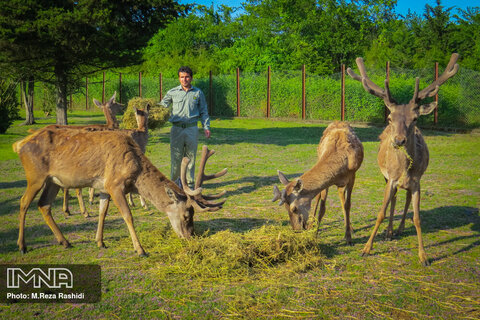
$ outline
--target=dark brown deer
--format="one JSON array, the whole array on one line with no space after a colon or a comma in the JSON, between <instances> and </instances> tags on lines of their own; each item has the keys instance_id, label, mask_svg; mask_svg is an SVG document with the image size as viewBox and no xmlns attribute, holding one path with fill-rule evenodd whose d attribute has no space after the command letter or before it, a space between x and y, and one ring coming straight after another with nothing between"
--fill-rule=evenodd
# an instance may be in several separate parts
<instances>
[{"instance_id":1,"label":"dark brown deer","mask_svg":"<svg viewBox=\"0 0 480 320\"><path fill-rule=\"evenodd\" d=\"M295 230L306 230L312 199L318 195L314 216L320 199L321 203L318 218L318 229L325 212L325 204L329 187L335 184L338 188L338 193L341 201L345 223L345 238L347 243L351 244L351 237L352 229L350 221L351 196L355 180L355 173L360 167L364 157L363 146L350 125L344 122L334 122L325 129L317 149L318 159L315 166L290 183L283 173L278 171L279 178L285 188L281 193L278 187L274 185L274 197L272 201L281 200L280 205L284 204L289 215L291 227Z\"/></svg>"},{"instance_id":2,"label":"dark brown deer","mask_svg":"<svg viewBox=\"0 0 480 320\"><path fill-rule=\"evenodd\" d=\"M402 234L404 227L406 215L411 201L413 200L413 221L416 229L418 240L418 253L420 261L425 266L429 264L423 245L420 216L420 180L428 165L429 159L428 149L420 131L415 125L419 116L431 113L437 106L437 102L421 105L421 101L436 94L442 84L457 73L459 66L456 62L459 54L454 53L442 75L430 85L419 91L419 77L416 78L414 95L408 104L398 104L391 96L388 79L385 82L385 89L380 88L368 78L365 66L362 58L357 58L356 62L360 73L360 77L349 68L347 72L352 78L361 82L366 91L382 99L390 112L388 118L389 124L380 136L380 146L378 154L378 163L386 181L383 203L377 217L376 223L371 235L363 250L363 255L368 255L373 247L373 241L380 225L385 217L387 209L390 203L390 214L389 223L386 234L387 239L391 239L393 235L393 220L397 189L401 188L407 190L406 201L402 218L397 234Z\"/></svg>"},{"instance_id":3,"label":"dark brown deer","mask_svg":"<svg viewBox=\"0 0 480 320\"><path fill-rule=\"evenodd\" d=\"M60 188L73 188L94 187L110 197L118 208L128 227L135 251L140 255L146 255L138 239L134 228L132 215L125 197L127 192L137 192L152 203L157 209L166 213L175 232L181 239L193 236L193 217L195 211L216 211L222 207L223 202L214 203L201 196L202 187L192 190L185 188L181 189L158 170L148 159L134 140L124 133L116 131L89 131L46 127L13 144L13 150L18 153L26 174L27 188L20 202L19 231L18 244L21 252L26 252L24 236L25 217L29 206L35 197L43 188L38 205L45 221L52 231L59 243L66 247L70 246L52 217L51 206ZM96 239L98 246L103 246L103 217L101 217ZM217 177L226 173L226 169L219 174L213 176ZM188 159L182 164L184 172Z\"/></svg>"}]
</instances>

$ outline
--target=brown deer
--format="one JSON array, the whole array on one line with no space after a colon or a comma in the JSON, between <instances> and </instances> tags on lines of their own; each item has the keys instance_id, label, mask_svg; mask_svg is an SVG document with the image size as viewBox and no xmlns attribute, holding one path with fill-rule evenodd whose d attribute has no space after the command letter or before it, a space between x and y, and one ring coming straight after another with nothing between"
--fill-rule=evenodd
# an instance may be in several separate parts
<instances>
[{"instance_id":1,"label":"brown deer","mask_svg":"<svg viewBox=\"0 0 480 320\"><path fill-rule=\"evenodd\" d=\"M115 115L121 112L123 108L123 105L116 102L116 90L111 98L104 104L100 103L97 99L93 99L94 104L102 110L106 120L106 124L85 125L81 126L56 125L52 125L53 127L60 128L69 128L93 130L118 129L119 127L119 123ZM77 188L75 190L81 212L85 217L89 217L89 214L85 206L81 189ZM68 189L64 189L63 208L64 215L67 217L70 216L70 212L68 204L69 198L69 194ZM90 189L90 198L94 197L93 196L93 189Z\"/></svg>"},{"instance_id":2,"label":"brown deer","mask_svg":"<svg viewBox=\"0 0 480 320\"><path fill-rule=\"evenodd\" d=\"M144 154L146 150L146 146L148 142L148 117L150 109L150 105L148 103L146 109L140 109L134 108L135 115L137 123L137 129L127 129L119 130L124 133L132 137L139 146ZM63 126L60 128L71 129L97 130L108 130L112 128L102 127L80 126ZM89 216L85 209L83 198L81 194L81 189L76 188L77 196L80 208L81 208L82 212L86 212L85 217ZM127 196L128 203L132 206L134 206L131 192ZM68 208L68 196L66 199L64 196L64 200L63 207L65 213L65 208L69 209ZM147 210L147 205L144 199L140 196L141 205ZM93 197L92 193L94 189L90 187L90 197ZM105 199L101 197L100 202L105 201ZM100 209L100 213L103 209L101 204Z\"/></svg>"},{"instance_id":3,"label":"brown deer","mask_svg":"<svg viewBox=\"0 0 480 320\"><path fill-rule=\"evenodd\" d=\"M193 235L193 217L195 211L216 211L222 207L223 202L213 203L201 195L202 187L192 190L187 187L182 189L160 172L148 159L134 140L126 134L116 131L94 131L52 128L46 127L13 144L13 150L18 153L26 174L27 188L20 202L19 231L18 244L21 252L27 252L24 237L25 218L28 207L38 192L44 188L37 204L45 221L52 231L59 243L66 247L70 246L55 222L51 214L51 205L60 188L73 188L94 187L110 197L118 208L128 227L134 248L139 255L146 255L138 239L134 228L132 215L125 197L127 192L137 192L152 203L157 209L166 213L175 232L180 238L187 238ZM100 220L96 239L98 246L103 247L103 216ZM220 174L205 177L204 172L199 172L202 181L212 177L217 177L227 173L225 168ZM184 171L188 158L182 165Z\"/></svg>"},{"instance_id":4,"label":"brown deer","mask_svg":"<svg viewBox=\"0 0 480 320\"><path fill-rule=\"evenodd\" d=\"M414 95L408 104L398 104L391 96L388 79L385 82L385 89L380 88L368 78L365 66L362 58L357 58L356 62L361 75L357 75L349 67L347 72L354 79L362 82L364 89L371 94L383 99L385 104L390 111L388 118L389 123L380 136L380 145L378 155L378 163L386 181L383 203L377 217L376 223L370 237L363 250L362 255L368 255L373 247L373 241L380 225L385 217L387 209L390 203L390 214L389 223L386 234L387 239L391 239L393 235L393 220L397 189L401 188L406 190L406 201L402 218L397 234L402 234L404 227L406 215L411 201L413 200L413 220L417 233L419 249L418 253L420 261L425 266L429 264L424 248L421 231L420 210L420 180L428 165L429 159L428 149L420 131L416 126L416 122L419 116L431 113L437 106L437 102L421 105L421 101L436 94L442 84L457 73L459 66L456 62L459 54L454 53L442 75L430 85L419 91L419 77L416 78Z\"/></svg>"},{"instance_id":5,"label":"brown deer","mask_svg":"<svg viewBox=\"0 0 480 320\"><path fill-rule=\"evenodd\" d=\"M350 245L352 241L351 235L352 231L350 220L351 196L355 180L355 173L360 168L364 155L362 144L349 124L337 121L331 124L325 129L317 149L318 159L316 164L299 178L290 183L283 173L278 171L279 180L286 187L281 193L278 187L274 185L274 197L272 201L281 200L280 205L284 204L289 215L291 227L295 230L306 229L312 200L316 196L318 196L314 216L320 199L321 203L318 218L317 233L321 221L325 213L325 204L329 186L337 185L342 206L345 224L345 240Z\"/></svg>"}]
</instances>

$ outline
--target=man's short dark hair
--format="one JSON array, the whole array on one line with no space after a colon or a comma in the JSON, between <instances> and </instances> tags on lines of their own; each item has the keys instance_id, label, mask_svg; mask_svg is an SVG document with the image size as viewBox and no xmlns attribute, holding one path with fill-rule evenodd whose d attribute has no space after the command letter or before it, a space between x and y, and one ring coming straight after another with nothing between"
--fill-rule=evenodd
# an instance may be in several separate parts
<instances>
[{"instance_id":1,"label":"man's short dark hair","mask_svg":"<svg viewBox=\"0 0 480 320\"><path fill-rule=\"evenodd\" d=\"M190 67L186 66L183 66L179 68L178 73L179 75L182 71L183 73L187 73L191 76L189 77L193 77L193 72Z\"/></svg>"}]
</instances>

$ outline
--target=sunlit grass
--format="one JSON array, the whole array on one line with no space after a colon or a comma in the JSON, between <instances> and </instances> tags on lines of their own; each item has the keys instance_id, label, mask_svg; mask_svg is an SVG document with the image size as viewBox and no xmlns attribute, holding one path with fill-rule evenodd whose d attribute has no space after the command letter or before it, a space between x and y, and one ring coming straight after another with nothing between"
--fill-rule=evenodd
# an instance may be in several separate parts
<instances>
[{"instance_id":1,"label":"sunlit grass","mask_svg":"<svg viewBox=\"0 0 480 320\"><path fill-rule=\"evenodd\" d=\"M383 195L384 182L377 165L378 136L383 128L363 126L354 127L365 147L365 159L357 175L352 202L353 247L345 244L342 210L335 188L330 189L326 213L317 236L314 230L298 233L291 230L285 209L271 202L273 185L280 184L276 172L281 169L289 178L297 177L316 162L316 146L327 123L254 119L217 119L212 122L212 138L200 140L216 151L207 164L207 174L228 167L229 174L204 185L206 194L227 190L225 207L216 213L195 213L195 237L187 241L176 237L165 214L151 207L147 210L136 207L132 209L137 233L149 257L141 258L136 256L125 224L115 206L111 205L104 231L106 249L98 249L94 241L97 222L97 202L87 206L93 217L88 219L81 216L75 200L71 201L73 215L66 220L61 211L61 197L58 196L53 210L56 221L73 248L67 250L57 245L51 232L33 203L27 215L26 230L27 255L20 254L16 244L18 228L18 205L26 184L20 161L11 151L11 143L26 134L27 127L12 126L5 136L0 136L1 156L0 211L3 223L0 227L0 260L4 263L95 263L102 267L102 301L96 305L46 304L22 304L0 305L0 317L7 318L73 318L147 318L216 319L220 318L373 319L472 319L480 318L480 213L480 136L473 134L455 134L425 130L424 135L430 150L430 165L422 180L421 218L425 249L433 265L425 269L418 261L416 231L409 219L403 235L387 242L383 240L386 220L381 227L370 257L360 257L360 253L371 232ZM168 175L170 170L169 127L152 131L146 154L160 170ZM405 192L399 190L395 220L396 227L403 207ZM83 123L89 114L70 116L71 123ZM47 119L38 126L55 121ZM101 114L93 118L101 122Z\"/></svg>"}]
</instances>

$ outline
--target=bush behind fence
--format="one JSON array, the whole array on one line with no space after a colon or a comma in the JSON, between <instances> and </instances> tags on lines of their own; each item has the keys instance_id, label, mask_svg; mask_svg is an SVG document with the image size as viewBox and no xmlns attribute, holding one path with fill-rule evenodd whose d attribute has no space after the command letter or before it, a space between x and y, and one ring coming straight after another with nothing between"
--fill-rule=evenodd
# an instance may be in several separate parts
<instances>
[{"instance_id":1,"label":"bush behind fence","mask_svg":"<svg viewBox=\"0 0 480 320\"><path fill-rule=\"evenodd\" d=\"M459 73L442 85L439 94L438 127L480 128L480 73L472 70L460 68ZM306 75L306 120L339 120L341 116L341 72L330 76ZM302 118L302 71L271 71L270 117L280 118ZM206 96L212 115L230 117L237 115L237 92L236 75L213 75L210 91L210 78L194 78L194 85L202 89ZM367 93L360 83L346 76L345 103L345 121L380 123L384 121L384 105L382 100ZM262 73L241 73L240 78L240 117L265 117L267 113L267 72ZM425 87L434 80L433 70L427 69L418 70L390 69L390 86L393 97L400 103L407 103L413 95L416 75L420 77L420 88ZM117 100L125 104L132 98L139 96L139 73L122 73L120 86L120 74L115 72L105 72L105 99L110 98L113 92L117 91ZM88 78L88 97L85 83L72 94L72 108L77 110L95 107L91 99L102 100L103 82L103 73ZM147 74L141 76L141 85L142 97L160 99L160 80L158 75ZM49 103L54 110L54 95L44 92L53 89L37 82L35 94L35 108L45 108ZM374 82L383 87L385 76L385 70L369 70L369 76ZM178 78L162 78L162 97L170 89L179 85ZM420 125L433 125L433 115L420 118ZM433 98L424 102L430 102Z\"/></svg>"}]
</instances>

